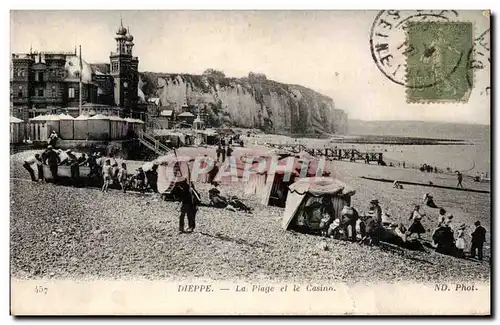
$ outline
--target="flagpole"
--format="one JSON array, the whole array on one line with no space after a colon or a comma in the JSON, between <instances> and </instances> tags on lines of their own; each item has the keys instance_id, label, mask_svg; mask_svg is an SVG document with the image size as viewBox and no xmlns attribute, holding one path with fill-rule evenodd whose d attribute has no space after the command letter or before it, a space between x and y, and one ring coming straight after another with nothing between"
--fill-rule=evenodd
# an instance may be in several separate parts
<instances>
[{"instance_id":1,"label":"flagpole","mask_svg":"<svg viewBox=\"0 0 500 325\"><path fill-rule=\"evenodd\" d=\"M83 114L82 113L82 76L83 72L81 49L81 45L79 45L79 64L80 68L79 79L79 115Z\"/></svg>"}]
</instances>

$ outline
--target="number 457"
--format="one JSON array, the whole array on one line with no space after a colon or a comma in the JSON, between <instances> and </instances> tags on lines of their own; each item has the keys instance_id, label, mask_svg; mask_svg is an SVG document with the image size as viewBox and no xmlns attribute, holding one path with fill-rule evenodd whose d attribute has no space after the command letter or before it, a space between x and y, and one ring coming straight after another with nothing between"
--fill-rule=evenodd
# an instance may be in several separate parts
<instances>
[{"instance_id":1,"label":"number 457","mask_svg":"<svg viewBox=\"0 0 500 325\"><path fill-rule=\"evenodd\" d=\"M48 288L40 285L39 285L35 287L35 293L42 294L47 294L48 290Z\"/></svg>"}]
</instances>

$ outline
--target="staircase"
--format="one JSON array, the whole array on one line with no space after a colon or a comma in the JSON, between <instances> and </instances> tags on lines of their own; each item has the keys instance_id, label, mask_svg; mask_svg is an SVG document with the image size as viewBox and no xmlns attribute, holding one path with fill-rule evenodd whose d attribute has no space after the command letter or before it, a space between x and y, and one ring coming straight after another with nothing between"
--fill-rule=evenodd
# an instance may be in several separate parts
<instances>
[{"instance_id":1,"label":"staircase","mask_svg":"<svg viewBox=\"0 0 500 325\"><path fill-rule=\"evenodd\" d=\"M172 149L167 147L159 141L153 136L141 130L140 130L138 134L138 138L139 142L153 151L157 154L161 156L168 154Z\"/></svg>"}]
</instances>

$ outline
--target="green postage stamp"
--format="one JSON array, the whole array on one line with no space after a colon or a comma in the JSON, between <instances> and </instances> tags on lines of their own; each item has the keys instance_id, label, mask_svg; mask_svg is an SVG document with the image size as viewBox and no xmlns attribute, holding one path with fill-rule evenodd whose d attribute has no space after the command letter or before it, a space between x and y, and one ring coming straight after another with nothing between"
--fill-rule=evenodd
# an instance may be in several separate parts
<instances>
[{"instance_id":1,"label":"green postage stamp","mask_svg":"<svg viewBox=\"0 0 500 325\"><path fill-rule=\"evenodd\" d=\"M406 73L406 86L407 102L467 102L471 92L473 79L473 70L469 68L469 61L473 48L473 24L469 22L442 22L410 22L407 26Z\"/></svg>"}]
</instances>

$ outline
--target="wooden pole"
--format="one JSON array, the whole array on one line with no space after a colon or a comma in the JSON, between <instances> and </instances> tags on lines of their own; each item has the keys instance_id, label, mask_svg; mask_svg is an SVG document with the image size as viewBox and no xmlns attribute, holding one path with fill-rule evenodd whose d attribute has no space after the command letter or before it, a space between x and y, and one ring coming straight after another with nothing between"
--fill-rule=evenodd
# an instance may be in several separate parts
<instances>
[{"instance_id":1,"label":"wooden pole","mask_svg":"<svg viewBox=\"0 0 500 325\"><path fill-rule=\"evenodd\" d=\"M82 80L83 68L81 50L81 45L79 45L79 64L80 68L79 79L79 115L83 114L82 113Z\"/></svg>"}]
</instances>

